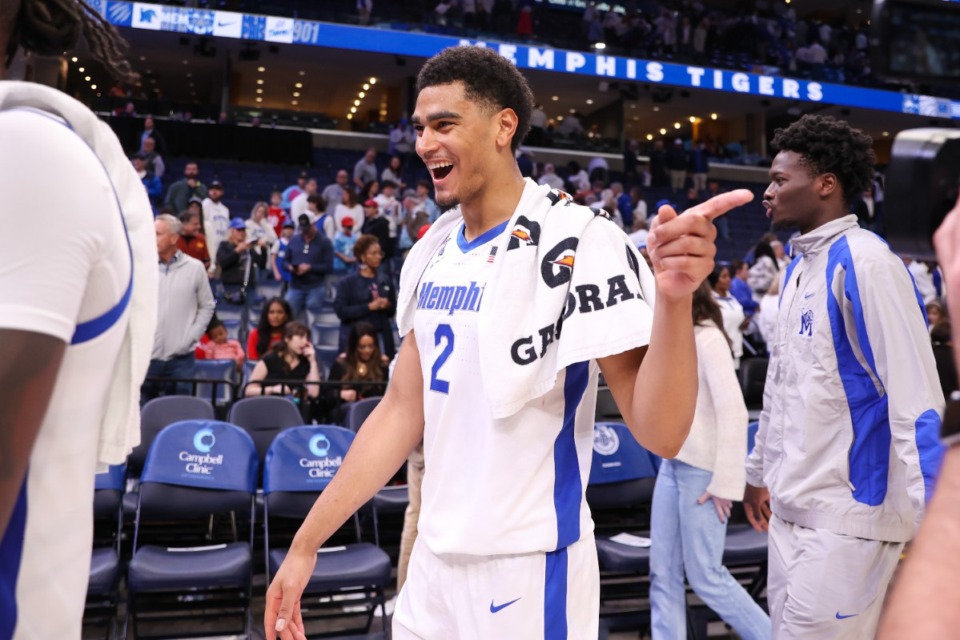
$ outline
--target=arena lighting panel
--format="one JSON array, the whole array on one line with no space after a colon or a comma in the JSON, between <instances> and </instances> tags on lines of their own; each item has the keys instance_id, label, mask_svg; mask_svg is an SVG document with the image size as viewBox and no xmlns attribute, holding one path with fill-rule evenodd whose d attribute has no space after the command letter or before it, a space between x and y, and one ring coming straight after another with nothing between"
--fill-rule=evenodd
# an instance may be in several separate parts
<instances>
[{"instance_id":1,"label":"arena lighting panel","mask_svg":"<svg viewBox=\"0 0 960 640\"><path fill-rule=\"evenodd\" d=\"M371 28L291 18L117 0L92 0L91 4L113 25L119 27L276 43L292 44L427 58L448 47L460 44L489 47L511 60L522 70L540 70L613 80L637 81L646 84L722 91L727 93L876 110L929 117L960 119L960 100L793 78L618 56L484 40L470 40L449 36L378 29L374 33Z\"/></svg>"}]
</instances>

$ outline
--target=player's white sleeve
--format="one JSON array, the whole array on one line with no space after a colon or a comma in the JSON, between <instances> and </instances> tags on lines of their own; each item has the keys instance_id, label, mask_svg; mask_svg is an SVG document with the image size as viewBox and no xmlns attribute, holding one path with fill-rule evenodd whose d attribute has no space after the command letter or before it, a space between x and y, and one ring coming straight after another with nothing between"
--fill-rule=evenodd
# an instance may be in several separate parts
<instances>
[{"instance_id":1,"label":"player's white sleeve","mask_svg":"<svg viewBox=\"0 0 960 640\"><path fill-rule=\"evenodd\" d=\"M0 329L17 329L50 335L69 343L78 320L78 314L88 286L88 274L102 254L102 245L110 227L117 224L117 205L114 190L99 160L84 142L64 124L40 114L24 110L0 111L0 214L3 232L0 236ZM124 282L118 290L127 288Z\"/></svg>"}]
</instances>

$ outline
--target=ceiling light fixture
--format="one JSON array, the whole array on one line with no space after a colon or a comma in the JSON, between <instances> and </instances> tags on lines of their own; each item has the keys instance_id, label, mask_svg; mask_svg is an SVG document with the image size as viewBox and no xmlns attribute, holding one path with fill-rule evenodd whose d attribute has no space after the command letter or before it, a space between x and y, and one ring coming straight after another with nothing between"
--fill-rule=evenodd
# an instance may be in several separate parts
<instances>
[{"instance_id":1,"label":"ceiling light fixture","mask_svg":"<svg viewBox=\"0 0 960 640\"><path fill-rule=\"evenodd\" d=\"M85 76L85 81L91 81L91 77L89 76Z\"/></svg>"},{"instance_id":2,"label":"ceiling light fixture","mask_svg":"<svg viewBox=\"0 0 960 640\"><path fill-rule=\"evenodd\" d=\"M305 76L305 72L304 70L300 70L298 73L299 76Z\"/></svg>"},{"instance_id":3,"label":"ceiling light fixture","mask_svg":"<svg viewBox=\"0 0 960 640\"><path fill-rule=\"evenodd\" d=\"M697 118L694 116L690 116L689 118L689 122L691 123L695 123L697 122Z\"/></svg>"},{"instance_id":4,"label":"ceiling light fixture","mask_svg":"<svg viewBox=\"0 0 960 640\"><path fill-rule=\"evenodd\" d=\"M586 102L586 104L591 105L593 104L593 100L591 99L587 99Z\"/></svg>"},{"instance_id":5,"label":"ceiling light fixture","mask_svg":"<svg viewBox=\"0 0 960 640\"><path fill-rule=\"evenodd\" d=\"M661 135L666 135L667 131L665 128L661 128L659 131Z\"/></svg>"},{"instance_id":6,"label":"ceiling light fixture","mask_svg":"<svg viewBox=\"0 0 960 640\"><path fill-rule=\"evenodd\" d=\"M95 84L91 84L91 88L92 90L96 90L97 89L97 85Z\"/></svg>"},{"instance_id":7,"label":"ceiling light fixture","mask_svg":"<svg viewBox=\"0 0 960 640\"><path fill-rule=\"evenodd\" d=\"M354 104L355 106L359 106L360 104L360 100L354 100Z\"/></svg>"},{"instance_id":8,"label":"ceiling light fixture","mask_svg":"<svg viewBox=\"0 0 960 640\"><path fill-rule=\"evenodd\" d=\"M256 100L256 102L261 103L263 100L263 98L261 97L257 97Z\"/></svg>"},{"instance_id":9,"label":"ceiling light fixture","mask_svg":"<svg viewBox=\"0 0 960 640\"><path fill-rule=\"evenodd\" d=\"M256 83L259 85L263 85L264 84L264 80L262 79L257 79Z\"/></svg>"},{"instance_id":10,"label":"ceiling light fixture","mask_svg":"<svg viewBox=\"0 0 960 640\"><path fill-rule=\"evenodd\" d=\"M370 86L370 84L368 83L364 83L362 88L365 91L369 90Z\"/></svg>"},{"instance_id":11,"label":"ceiling light fixture","mask_svg":"<svg viewBox=\"0 0 960 640\"><path fill-rule=\"evenodd\" d=\"M598 50L603 50L606 48L606 44L603 42L598 42L594 44L594 48Z\"/></svg>"},{"instance_id":12,"label":"ceiling light fixture","mask_svg":"<svg viewBox=\"0 0 960 640\"><path fill-rule=\"evenodd\" d=\"M889 137L890 134L889 131L883 131L882 134L883 137Z\"/></svg>"},{"instance_id":13,"label":"ceiling light fixture","mask_svg":"<svg viewBox=\"0 0 960 640\"><path fill-rule=\"evenodd\" d=\"M356 105L350 108L350 113L356 113L357 109Z\"/></svg>"},{"instance_id":14,"label":"ceiling light fixture","mask_svg":"<svg viewBox=\"0 0 960 640\"><path fill-rule=\"evenodd\" d=\"M263 93L263 89L262 88L258 88L256 91L257 94L261 94Z\"/></svg>"},{"instance_id":15,"label":"ceiling light fixture","mask_svg":"<svg viewBox=\"0 0 960 640\"><path fill-rule=\"evenodd\" d=\"M298 105L298 101L297 100L293 100L292 99L291 104L295 106Z\"/></svg>"},{"instance_id":16,"label":"ceiling light fixture","mask_svg":"<svg viewBox=\"0 0 960 640\"><path fill-rule=\"evenodd\" d=\"M559 99L559 97L555 95L556 96L552 96L551 99L553 101L558 101Z\"/></svg>"},{"instance_id":17,"label":"ceiling light fixture","mask_svg":"<svg viewBox=\"0 0 960 640\"><path fill-rule=\"evenodd\" d=\"M377 80L375 77L371 77L370 79L369 77L369 84L372 84L370 85L376 84Z\"/></svg>"},{"instance_id":18,"label":"ceiling light fixture","mask_svg":"<svg viewBox=\"0 0 960 640\"><path fill-rule=\"evenodd\" d=\"M646 138L648 141L652 141L654 137L652 134L647 134Z\"/></svg>"},{"instance_id":19,"label":"ceiling light fixture","mask_svg":"<svg viewBox=\"0 0 960 640\"><path fill-rule=\"evenodd\" d=\"M72 62L76 63L78 60L79 59L75 56L74 55L71 59ZM143 59L142 56L141 59Z\"/></svg>"},{"instance_id":20,"label":"ceiling light fixture","mask_svg":"<svg viewBox=\"0 0 960 640\"><path fill-rule=\"evenodd\" d=\"M85 70L85 68L83 67L78 67L78 71L81 73L83 73Z\"/></svg>"},{"instance_id":21,"label":"ceiling light fixture","mask_svg":"<svg viewBox=\"0 0 960 640\"><path fill-rule=\"evenodd\" d=\"M298 98L300 97L300 92L296 92L296 91L292 93L293 97Z\"/></svg>"},{"instance_id":22,"label":"ceiling light fixture","mask_svg":"<svg viewBox=\"0 0 960 640\"><path fill-rule=\"evenodd\" d=\"M711 112L710 117L713 120L717 120L718 118L718 114L716 113L712 113Z\"/></svg>"},{"instance_id":23,"label":"ceiling light fixture","mask_svg":"<svg viewBox=\"0 0 960 640\"><path fill-rule=\"evenodd\" d=\"M299 82L297 82L296 84L295 82L295 87L298 88L298 89L303 87L303 83Z\"/></svg>"},{"instance_id":24,"label":"ceiling light fixture","mask_svg":"<svg viewBox=\"0 0 960 640\"><path fill-rule=\"evenodd\" d=\"M676 129L680 129L681 128L681 124L679 122L675 122L674 124L674 128Z\"/></svg>"},{"instance_id":25,"label":"ceiling light fixture","mask_svg":"<svg viewBox=\"0 0 960 640\"><path fill-rule=\"evenodd\" d=\"M258 68L258 72L265 72L265 67L261 66L259 67Z\"/></svg>"},{"instance_id":26,"label":"ceiling light fixture","mask_svg":"<svg viewBox=\"0 0 960 640\"><path fill-rule=\"evenodd\" d=\"M358 97L361 99L363 99L365 97L366 93L362 91L358 93Z\"/></svg>"},{"instance_id":27,"label":"ceiling light fixture","mask_svg":"<svg viewBox=\"0 0 960 640\"><path fill-rule=\"evenodd\" d=\"M658 112L660 111L660 107L658 106L654 106L653 109L654 112Z\"/></svg>"},{"instance_id":28,"label":"ceiling light fixture","mask_svg":"<svg viewBox=\"0 0 960 640\"><path fill-rule=\"evenodd\" d=\"M353 114L347 114L347 116L346 116L348 120L352 120L353 116Z\"/></svg>"}]
</instances>

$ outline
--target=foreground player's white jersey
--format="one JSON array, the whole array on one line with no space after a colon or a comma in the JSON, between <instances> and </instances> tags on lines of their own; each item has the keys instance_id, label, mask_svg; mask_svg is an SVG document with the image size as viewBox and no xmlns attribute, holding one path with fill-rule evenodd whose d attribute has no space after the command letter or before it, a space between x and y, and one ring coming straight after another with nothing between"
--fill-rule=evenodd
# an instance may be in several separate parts
<instances>
[{"instance_id":1,"label":"foreground player's white jersey","mask_svg":"<svg viewBox=\"0 0 960 640\"><path fill-rule=\"evenodd\" d=\"M418 534L434 554L500 555L550 551L572 544L594 529L583 494L591 462L598 368L595 362L574 364L561 373L554 388L505 420L493 420L480 374L481 354L477 339L478 311L484 302L484 291L495 257L496 238L505 231L506 223L467 243L460 223L432 258L418 285L414 327L424 378L425 466Z\"/></svg>"},{"instance_id":2,"label":"foreground player's white jersey","mask_svg":"<svg viewBox=\"0 0 960 640\"><path fill-rule=\"evenodd\" d=\"M8 624L16 620L12 638L27 640L79 638L93 542L91 513L101 425L110 385L127 326L132 273L131 250L114 189L96 154L61 121L29 109L0 112L0 138L7 153L0 153L0 211L4 230L0 240L0 327L49 335L68 343L49 406L34 447L25 484L25 513L21 503L0 545L0 566L14 571L0 574L0 640L10 638Z\"/></svg>"}]
</instances>

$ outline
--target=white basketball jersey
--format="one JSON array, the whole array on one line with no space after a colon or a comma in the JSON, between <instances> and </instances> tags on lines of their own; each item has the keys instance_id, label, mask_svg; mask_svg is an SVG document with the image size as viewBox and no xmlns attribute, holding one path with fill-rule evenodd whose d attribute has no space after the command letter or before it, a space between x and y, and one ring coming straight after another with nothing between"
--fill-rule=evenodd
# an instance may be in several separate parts
<instances>
[{"instance_id":1,"label":"white basketball jersey","mask_svg":"<svg viewBox=\"0 0 960 640\"><path fill-rule=\"evenodd\" d=\"M569 545L592 532L593 524L583 495L590 469L598 368L595 362L575 364L561 373L554 388L505 420L492 419L479 369L482 355L477 340L478 311L486 301L483 293L496 259L496 238L505 231L507 222L467 243L462 224L457 225L445 243L437 250L418 283L414 329L424 377L425 466L418 534L434 554L502 555L552 551Z\"/></svg>"}]
</instances>

